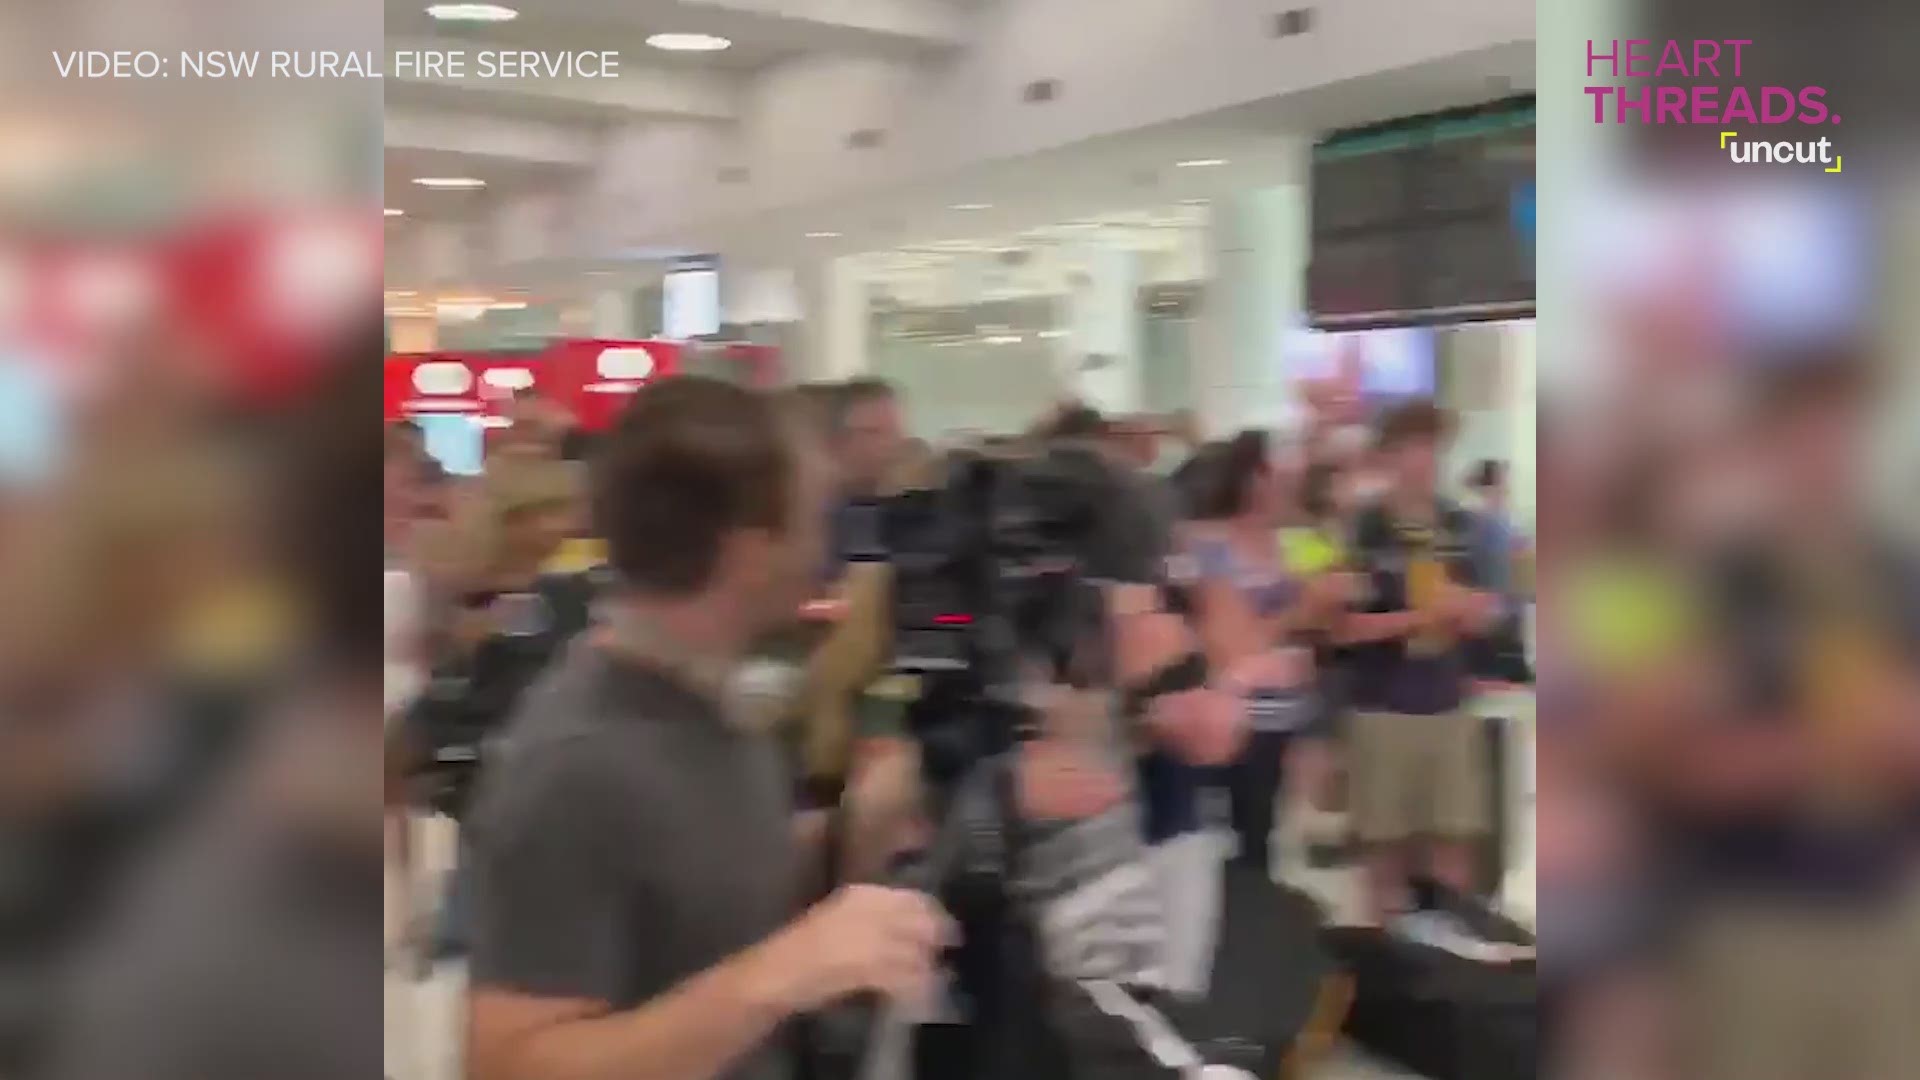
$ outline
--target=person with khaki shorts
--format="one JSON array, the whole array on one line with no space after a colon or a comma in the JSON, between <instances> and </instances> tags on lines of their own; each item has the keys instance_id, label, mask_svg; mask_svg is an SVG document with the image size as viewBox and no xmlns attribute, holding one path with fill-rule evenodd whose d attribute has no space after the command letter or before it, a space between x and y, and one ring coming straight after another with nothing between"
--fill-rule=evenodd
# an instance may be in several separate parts
<instances>
[{"instance_id":1,"label":"person with khaki shorts","mask_svg":"<svg viewBox=\"0 0 1920 1080\"><path fill-rule=\"evenodd\" d=\"M1466 708L1469 684L1465 643L1495 626L1503 610L1500 596L1479 586L1487 575L1474 538L1482 534L1471 513L1442 499L1437 492L1439 453L1449 427L1445 415L1428 401L1390 409L1380 420L1372 461L1384 489L1380 500L1358 513L1352 545L1354 562L1368 582L1368 595L1346 618L1337 635L1354 656L1349 743L1352 821L1367 869L1369 915L1382 926L1404 926L1424 939L1433 935L1432 918L1402 920L1413 911L1408 875L1419 868L1464 896L1479 892L1474 871L1477 842L1492 829L1493 787L1477 718ZM1446 926L1438 931L1449 938L1469 936L1463 926Z\"/></svg>"},{"instance_id":2,"label":"person with khaki shorts","mask_svg":"<svg viewBox=\"0 0 1920 1080\"><path fill-rule=\"evenodd\" d=\"M1350 797L1353 831L1362 845L1398 844L1420 839L1472 841L1491 831L1492 793L1480 718L1462 709L1434 715L1416 715L1385 712L1358 712L1350 720L1349 744L1354 765Z\"/></svg>"}]
</instances>

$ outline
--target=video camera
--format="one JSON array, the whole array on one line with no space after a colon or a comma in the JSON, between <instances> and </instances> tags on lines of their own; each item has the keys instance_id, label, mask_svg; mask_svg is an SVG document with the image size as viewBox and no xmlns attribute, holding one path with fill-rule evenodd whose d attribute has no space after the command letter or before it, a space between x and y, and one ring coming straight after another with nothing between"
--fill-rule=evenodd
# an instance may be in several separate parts
<instances>
[{"instance_id":1,"label":"video camera","mask_svg":"<svg viewBox=\"0 0 1920 1080\"><path fill-rule=\"evenodd\" d=\"M894 881L935 893L961 927L958 945L946 959L960 1021L921 1025L912 1032L913 1073L920 1079L1055 1080L1111 1053L1059 1007L1058 974L1049 970L1040 908L1063 881L1110 858L1122 864L1137 853L1092 828L1075 836L1073 865L1061 863L1059 822L1044 833L1022 818L1016 747L1040 734L1042 719L1029 693L1037 682L1089 688L1114 687L1107 585L1152 582L1160 575L1163 538L1134 476L1091 445L1062 441L1023 458L966 453L950 458L943 484L873 504L868 532L877 555L892 564L894 671L917 677L921 692L907 711L906 726L917 742L934 834L928 849L894 865ZM1037 841L1056 837L1044 856Z\"/></svg>"},{"instance_id":2,"label":"video camera","mask_svg":"<svg viewBox=\"0 0 1920 1080\"><path fill-rule=\"evenodd\" d=\"M952 457L943 486L901 494L876 505L878 544L893 568L893 669L919 678L922 692L907 721L922 746L927 778L940 791L977 761L1003 752L1037 732L1036 718L1024 700L1023 687L1035 676L1081 686L1094 685L1104 676L1105 606L1099 582L1098 538L1103 526L1112 528L1111 511L1127 494L1116 471L1090 448L1061 446L1032 457L1016 458L970 453Z\"/></svg>"}]
</instances>

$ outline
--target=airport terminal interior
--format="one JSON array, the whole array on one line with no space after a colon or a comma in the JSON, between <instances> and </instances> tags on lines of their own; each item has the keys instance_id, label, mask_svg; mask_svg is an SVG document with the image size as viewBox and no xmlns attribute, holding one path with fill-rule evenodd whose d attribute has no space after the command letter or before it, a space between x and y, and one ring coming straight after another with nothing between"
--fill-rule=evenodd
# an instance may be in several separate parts
<instances>
[{"instance_id":1,"label":"airport terminal interior","mask_svg":"<svg viewBox=\"0 0 1920 1080\"><path fill-rule=\"evenodd\" d=\"M1377 0L865 0L583 0L447 5L438 18L416 0L388 0L387 48L618 49L619 79L486 80L414 72L385 82L387 421L417 427L440 475L477 477L536 400L589 431L650 382L693 373L766 389L880 379L894 390L907 438L936 452L1017 437L1074 405L1150 440L1149 471L1168 472L1202 444L1259 429L1281 447L1302 446L1337 413L1352 427L1409 402L1432 401L1453 421L1437 470L1444 496L1478 507L1489 462L1504 478L1503 516L1519 544L1534 531L1533 4L1498 0L1414 4ZM411 863L389 890L388 1080L451 1080L460 1074L463 959L424 941L443 908L460 841L449 819L417 809L408 824ZM1499 743L1488 796L1499 818L1481 882L1496 912L1524 928L1533 924L1532 688L1520 679L1485 684L1470 703ZM1366 920L1338 780L1326 799L1284 786L1270 835L1272 875L1334 926ZM1416 1076L1347 1039L1336 1039L1297 1075L1319 1080ZM1224 850L1234 842L1224 802L1200 800L1206 834Z\"/></svg>"}]
</instances>

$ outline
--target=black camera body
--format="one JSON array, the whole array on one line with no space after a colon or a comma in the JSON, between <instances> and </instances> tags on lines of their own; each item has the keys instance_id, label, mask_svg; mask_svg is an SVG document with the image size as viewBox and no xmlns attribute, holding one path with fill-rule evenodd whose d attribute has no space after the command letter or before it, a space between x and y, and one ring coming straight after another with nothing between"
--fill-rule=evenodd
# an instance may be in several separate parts
<instances>
[{"instance_id":1,"label":"black camera body","mask_svg":"<svg viewBox=\"0 0 1920 1080\"><path fill-rule=\"evenodd\" d=\"M1104 612L1099 586L1088 574L1084 553L1099 527L1110 467L1093 455L1063 449L1024 459L961 453L952 459L943 486L898 495L877 505L879 545L892 568L893 670L917 677L923 690L907 721L922 746L928 780L941 792L976 762L1006 751L1035 733L1035 718L1024 702L1022 688L1034 674L1085 686L1100 676Z\"/></svg>"},{"instance_id":2,"label":"black camera body","mask_svg":"<svg viewBox=\"0 0 1920 1080\"><path fill-rule=\"evenodd\" d=\"M1111 682L1105 581L1143 578L1103 554L1103 530L1139 530L1142 519L1129 513L1140 496L1128 476L1093 447L1061 444L1024 459L968 454L953 457L942 487L899 495L876 506L878 545L893 570L894 670L917 677L922 691L907 713L907 727L919 745L930 813L940 825L930 851L895 868L899 882L935 893L961 926L959 945L947 959L966 1021L916 1029L914 1069L922 1079L992 1077L1014 1080L1058 1080L1076 1075L1070 1041L1060 1026L1033 899L1015 885L1028 831L1019 809L1015 749L1038 734L1040 719L1024 695L1034 680L1095 687Z\"/></svg>"}]
</instances>

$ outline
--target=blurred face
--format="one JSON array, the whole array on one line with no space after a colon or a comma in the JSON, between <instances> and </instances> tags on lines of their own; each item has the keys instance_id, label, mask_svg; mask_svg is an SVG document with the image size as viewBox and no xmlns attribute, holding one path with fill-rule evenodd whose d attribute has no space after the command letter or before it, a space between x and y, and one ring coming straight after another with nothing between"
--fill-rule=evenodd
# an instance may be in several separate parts
<instances>
[{"instance_id":1,"label":"blurred face","mask_svg":"<svg viewBox=\"0 0 1920 1080\"><path fill-rule=\"evenodd\" d=\"M529 559L544 559L559 547L572 533L575 517L571 503L557 503L546 506L533 508L510 515L504 523L507 545L510 550Z\"/></svg>"},{"instance_id":2,"label":"blurred face","mask_svg":"<svg viewBox=\"0 0 1920 1080\"><path fill-rule=\"evenodd\" d=\"M1396 490L1402 493L1429 494L1437 489L1439 446L1431 439L1408 439L1380 453L1381 462Z\"/></svg>"},{"instance_id":3,"label":"blurred face","mask_svg":"<svg viewBox=\"0 0 1920 1080\"><path fill-rule=\"evenodd\" d=\"M848 409L836 446L838 464L847 482L857 486L870 487L878 484L893 461L897 458L905 441L904 427L897 402L888 396L861 401Z\"/></svg>"},{"instance_id":4,"label":"blurred face","mask_svg":"<svg viewBox=\"0 0 1920 1080\"><path fill-rule=\"evenodd\" d=\"M1288 520L1291 495L1299 481L1298 470L1285 454L1270 457L1261 469L1256 472L1250 483L1246 511L1247 516L1263 525L1276 526Z\"/></svg>"}]
</instances>

